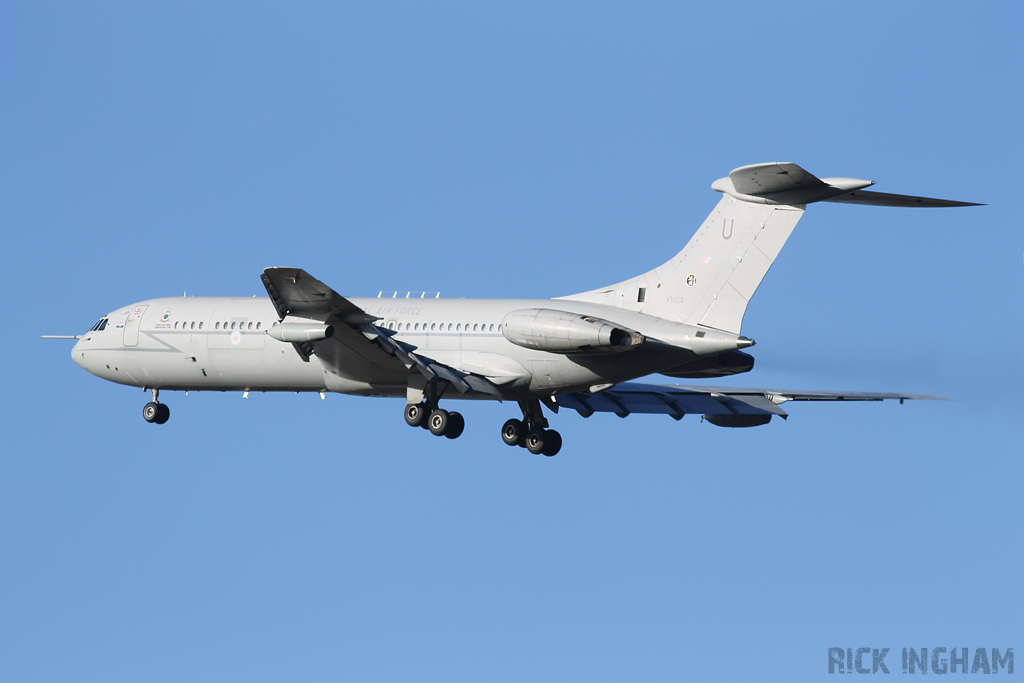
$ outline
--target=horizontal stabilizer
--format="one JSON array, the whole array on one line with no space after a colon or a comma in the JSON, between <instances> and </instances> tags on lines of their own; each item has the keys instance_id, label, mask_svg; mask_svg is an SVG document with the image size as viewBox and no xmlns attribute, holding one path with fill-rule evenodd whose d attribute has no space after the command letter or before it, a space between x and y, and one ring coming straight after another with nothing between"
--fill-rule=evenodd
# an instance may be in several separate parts
<instances>
[{"instance_id":1,"label":"horizontal stabilizer","mask_svg":"<svg viewBox=\"0 0 1024 683\"><path fill-rule=\"evenodd\" d=\"M920 207L927 208L978 206L982 206L983 204L895 194L859 190L823 201L879 206L896 207Z\"/></svg>"},{"instance_id":2,"label":"horizontal stabilizer","mask_svg":"<svg viewBox=\"0 0 1024 683\"><path fill-rule=\"evenodd\" d=\"M733 170L727 178L721 178L712 184L713 189L746 202L760 204L797 206L823 201L896 207L955 207L980 205L974 203L864 191L863 188L875 185L873 181L841 177L820 179L793 162L772 162L745 166Z\"/></svg>"}]
</instances>

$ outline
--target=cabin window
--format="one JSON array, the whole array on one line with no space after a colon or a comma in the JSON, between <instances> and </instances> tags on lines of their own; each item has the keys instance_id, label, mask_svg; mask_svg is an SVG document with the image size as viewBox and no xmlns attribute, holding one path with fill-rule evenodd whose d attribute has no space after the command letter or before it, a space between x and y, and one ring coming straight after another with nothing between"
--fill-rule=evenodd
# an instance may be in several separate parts
<instances>
[{"instance_id":1,"label":"cabin window","mask_svg":"<svg viewBox=\"0 0 1024 683\"><path fill-rule=\"evenodd\" d=\"M435 328L435 323L431 323L431 330L432 332Z\"/></svg>"},{"instance_id":2,"label":"cabin window","mask_svg":"<svg viewBox=\"0 0 1024 683\"><path fill-rule=\"evenodd\" d=\"M473 325L473 330L474 332L478 331L478 325L476 324Z\"/></svg>"},{"instance_id":3,"label":"cabin window","mask_svg":"<svg viewBox=\"0 0 1024 683\"><path fill-rule=\"evenodd\" d=\"M489 331L494 331L494 324L490 324L489 329Z\"/></svg>"},{"instance_id":4,"label":"cabin window","mask_svg":"<svg viewBox=\"0 0 1024 683\"><path fill-rule=\"evenodd\" d=\"M196 322L195 324L194 320L190 325L190 329L195 329Z\"/></svg>"},{"instance_id":5,"label":"cabin window","mask_svg":"<svg viewBox=\"0 0 1024 683\"><path fill-rule=\"evenodd\" d=\"M449 330L447 331L452 331L452 327L453 327L451 323L449 323L447 329Z\"/></svg>"},{"instance_id":6,"label":"cabin window","mask_svg":"<svg viewBox=\"0 0 1024 683\"><path fill-rule=\"evenodd\" d=\"M457 324L456 327L456 331L461 331L461 324Z\"/></svg>"},{"instance_id":7,"label":"cabin window","mask_svg":"<svg viewBox=\"0 0 1024 683\"><path fill-rule=\"evenodd\" d=\"M179 325L179 323L177 322L175 322L174 327L174 329L178 329Z\"/></svg>"},{"instance_id":8,"label":"cabin window","mask_svg":"<svg viewBox=\"0 0 1024 683\"><path fill-rule=\"evenodd\" d=\"M199 323L199 329L202 330L203 328L204 323L201 320Z\"/></svg>"},{"instance_id":9,"label":"cabin window","mask_svg":"<svg viewBox=\"0 0 1024 683\"><path fill-rule=\"evenodd\" d=\"M231 324L231 328L233 331L236 327L236 324L237 323L233 322Z\"/></svg>"},{"instance_id":10,"label":"cabin window","mask_svg":"<svg viewBox=\"0 0 1024 683\"><path fill-rule=\"evenodd\" d=\"M644 303L645 299L646 288L642 287L638 289L637 303Z\"/></svg>"},{"instance_id":11,"label":"cabin window","mask_svg":"<svg viewBox=\"0 0 1024 683\"><path fill-rule=\"evenodd\" d=\"M256 328L258 331L261 327L261 322L257 322L256 324Z\"/></svg>"},{"instance_id":12,"label":"cabin window","mask_svg":"<svg viewBox=\"0 0 1024 683\"><path fill-rule=\"evenodd\" d=\"M220 322L216 322L215 325L215 329L219 330L220 328Z\"/></svg>"}]
</instances>

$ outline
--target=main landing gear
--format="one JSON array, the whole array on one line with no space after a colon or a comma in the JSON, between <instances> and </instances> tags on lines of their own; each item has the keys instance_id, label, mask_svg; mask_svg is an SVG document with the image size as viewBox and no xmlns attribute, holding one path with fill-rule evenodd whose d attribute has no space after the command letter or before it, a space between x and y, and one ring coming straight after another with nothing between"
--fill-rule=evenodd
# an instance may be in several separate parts
<instances>
[{"instance_id":1,"label":"main landing gear","mask_svg":"<svg viewBox=\"0 0 1024 683\"><path fill-rule=\"evenodd\" d=\"M408 404L405 409L405 422L414 427L423 427L436 436L443 436L450 439L458 438L463 432L465 427L465 420L460 413L439 408L428 403Z\"/></svg>"},{"instance_id":2,"label":"main landing gear","mask_svg":"<svg viewBox=\"0 0 1024 683\"><path fill-rule=\"evenodd\" d=\"M502 427L501 438L507 445L523 447L535 455L555 456L560 450L562 445L561 435L556 431L548 428L548 422L543 414L540 401L536 399L518 400L524 419L509 419ZM450 439L458 438L464 432L465 420L461 414L439 408L437 404L439 396L433 384L424 388L424 400L418 403L408 403L404 410L404 419L409 426L427 429L436 436L443 436Z\"/></svg>"},{"instance_id":3,"label":"main landing gear","mask_svg":"<svg viewBox=\"0 0 1024 683\"><path fill-rule=\"evenodd\" d=\"M143 409L143 416L145 421L149 423L163 424L167 422L170 416L170 411L167 405L158 402L159 390L154 388L153 391L153 401L146 404Z\"/></svg>"},{"instance_id":4,"label":"main landing gear","mask_svg":"<svg viewBox=\"0 0 1024 683\"><path fill-rule=\"evenodd\" d=\"M548 428L548 423L542 412L540 402L536 399L518 401L523 413L523 420L513 418L505 422L501 431L502 440L508 445L524 447L530 452L536 455L554 456L559 452L562 444L561 435L556 431Z\"/></svg>"}]
</instances>

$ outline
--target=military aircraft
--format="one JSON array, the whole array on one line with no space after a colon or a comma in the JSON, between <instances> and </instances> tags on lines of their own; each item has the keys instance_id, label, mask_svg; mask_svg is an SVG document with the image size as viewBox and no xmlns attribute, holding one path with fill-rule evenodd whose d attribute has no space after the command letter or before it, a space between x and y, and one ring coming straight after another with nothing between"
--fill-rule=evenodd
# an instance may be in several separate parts
<instances>
[{"instance_id":1,"label":"military aircraft","mask_svg":"<svg viewBox=\"0 0 1024 683\"><path fill-rule=\"evenodd\" d=\"M723 198L683 249L665 264L628 280L583 293L549 299L444 299L424 293L381 293L375 298L345 298L300 268L270 267L260 275L269 298L158 298L131 304L104 315L85 334L53 338L77 338L72 354L75 363L100 378L153 392L142 413L146 422L164 424L170 416L169 407L159 401L161 391L284 391L405 397L405 423L454 440L466 426L462 414L440 407L443 399L516 401L523 415L503 423L502 441L537 454L556 455L563 441L544 415L567 407L587 417L596 412L665 414L677 420L690 413L720 427L750 427L766 424L775 416L788 417L781 405L791 401L871 401L933 398L913 394L783 390L649 384L629 381L654 373L691 380L716 378L751 371L755 359L743 351L755 343L740 332L747 305L809 203L826 202L904 207L957 207L977 204L866 191L874 182L849 178L818 178L792 162L744 165L711 185Z\"/></svg>"}]
</instances>

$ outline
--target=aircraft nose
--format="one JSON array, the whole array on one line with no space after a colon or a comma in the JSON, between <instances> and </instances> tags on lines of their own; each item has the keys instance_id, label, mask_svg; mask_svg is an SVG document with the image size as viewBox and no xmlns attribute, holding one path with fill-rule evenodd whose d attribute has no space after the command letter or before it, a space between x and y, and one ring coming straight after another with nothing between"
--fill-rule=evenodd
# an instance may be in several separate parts
<instances>
[{"instance_id":1,"label":"aircraft nose","mask_svg":"<svg viewBox=\"0 0 1024 683\"><path fill-rule=\"evenodd\" d=\"M71 353L72 359L75 363L84 369L88 369L85 364L84 353L82 349L82 342L78 341L74 346Z\"/></svg>"}]
</instances>

